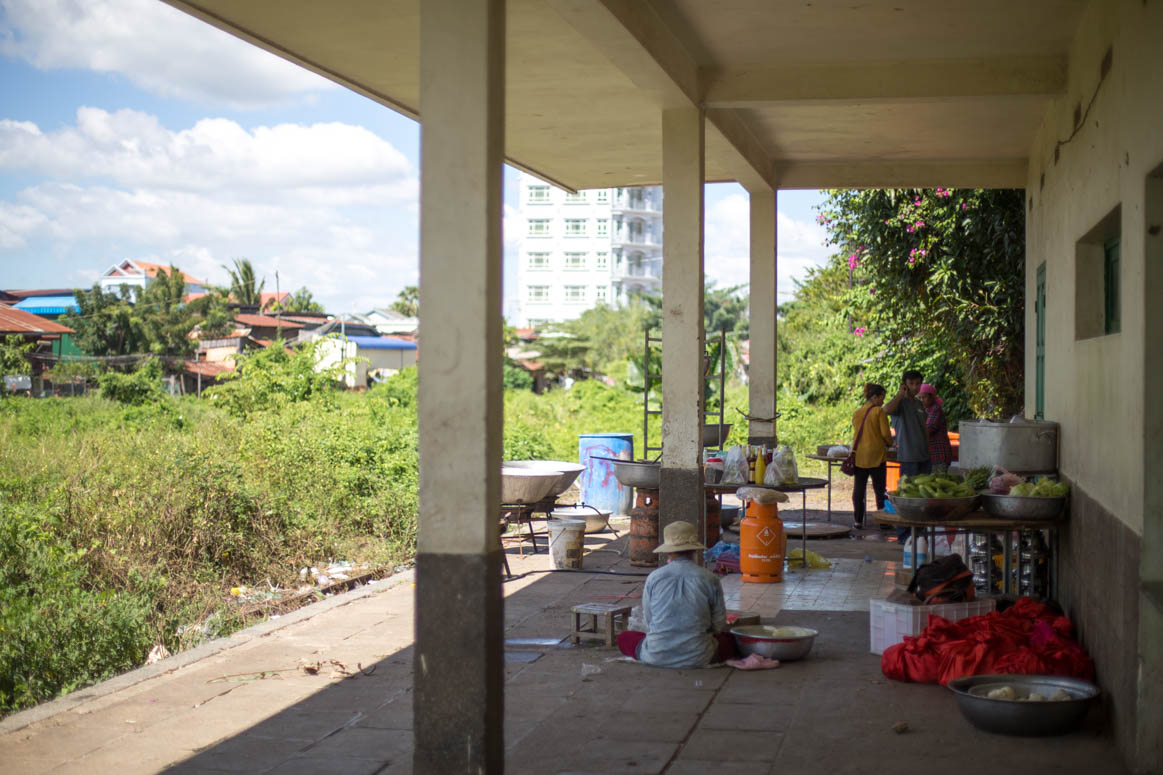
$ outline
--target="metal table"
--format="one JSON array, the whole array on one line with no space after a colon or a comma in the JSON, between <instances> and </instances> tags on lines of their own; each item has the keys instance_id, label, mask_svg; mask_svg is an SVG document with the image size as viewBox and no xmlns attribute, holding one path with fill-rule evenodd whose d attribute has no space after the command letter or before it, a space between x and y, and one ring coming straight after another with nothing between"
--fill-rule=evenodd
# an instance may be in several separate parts
<instances>
[{"instance_id":1,"label":"metal table","mask_svg":"<svg viewBox=\"0 0 1163 775\"><path fill-rule=\"evenodd\" d=\"M825 455L809 454L804 456L811 460L823 461L827 463L827 505L828 523L833 522L832 517L832 473L833 467L840 467L843 463L846 457L834 457Z\"/></svg>"},{"instance_id":2,"label":"metal table","mask_svg":"<svg viewBox=\"0 0 1163 775\"><path fill-rule=\"evenodd\" d=\"M928 534L929 547L935 546L938 527L946 534L962 532L968 533L1003 534L1002 589L1003 595L1016 592L1012 583L1010 570L1013 556L1012 535L1014 531L1032 530L1057 530L1066 524L1065 519L1049 520L1026 520L999 518L979 510L960 519L945 521L922 521L905 519L898 514L874 512L867 516L878 522L911 529L912 539L915 548L920 530ZM1057 597L1057 540L1050 543L1050 573L1049 584L1051 597ZM987 543L986 582L987 590L993 591L993 568L992 551ZM1018 556L1018 587L1020 591L1022 571L1020 550Z\"/></svg>"},{"instance_id":3,"label":"metal table","mask_svg":"<svg viewBox=\"0 0 1163 775\"><path fill-rule=\"evenodd\" d=\"M802 563L804 567L808 566L806 543L807 537L806 492L812 489L821 489L828 486L828 481L822 478L808 477L800 477L795 484L763 485L747 483L717 484L704 484L707 489L715 493L734 492L743 487L753 487L765 489L770 489L786 493L800 492L802 501L801 534Z\"/></svg>"}]
</instances>

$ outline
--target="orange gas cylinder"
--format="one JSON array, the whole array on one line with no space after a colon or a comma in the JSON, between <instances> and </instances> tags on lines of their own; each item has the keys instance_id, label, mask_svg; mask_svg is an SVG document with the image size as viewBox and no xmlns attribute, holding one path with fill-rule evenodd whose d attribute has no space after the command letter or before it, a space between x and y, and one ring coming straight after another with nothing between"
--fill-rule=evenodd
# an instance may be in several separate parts
<instances>
[{"instance_id":1,"label":"orange gas cylinder","mask_svg":"<svg viewBox=\"0 0 1163 775\"><path fill-rule=\"evenodd\" d=\"M782 522L778 517L778 507L774 504L767 505L749 501L746 505L746 513L740 524L740 568L744 582L763 583L781 582L786 546L786 538Z\"/></svg>"}]
</instances>

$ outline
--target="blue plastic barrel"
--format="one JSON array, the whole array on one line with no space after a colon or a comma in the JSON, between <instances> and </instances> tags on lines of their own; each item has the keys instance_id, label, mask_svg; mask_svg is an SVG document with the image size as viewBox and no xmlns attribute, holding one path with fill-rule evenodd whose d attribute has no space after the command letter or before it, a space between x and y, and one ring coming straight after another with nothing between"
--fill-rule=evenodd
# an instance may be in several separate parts
<instances>
[{"instance_id":1,"label":"blue plastic barrel","mask_svg":"<svg viewBox=\"0 0 1163 775\"><path fill-rule=\"evenodd\" d=\"M582 501L586 504L616 515L627 516L632 508L633 488L621 485L615 476L612 463L594 457L612 458L633 461L633 433L594 433L579 435L579 463L585 467L578 479Z\"/></svg>"}]
</instances>

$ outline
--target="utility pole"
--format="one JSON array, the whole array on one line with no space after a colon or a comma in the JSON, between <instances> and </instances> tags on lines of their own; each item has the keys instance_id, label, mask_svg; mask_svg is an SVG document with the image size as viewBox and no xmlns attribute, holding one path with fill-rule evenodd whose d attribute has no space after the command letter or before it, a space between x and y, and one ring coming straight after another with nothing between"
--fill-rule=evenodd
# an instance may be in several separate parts
<instances>
[{"instance_id":1,"label":"utility pole","mask_svg":"<svg viewBox=\"0 0 1163 775\"><path fill-rule=\"evenodd\" d=\"M282 338L281 333L281 297L279 275L278 270L275 271L276 283L276 298L275 302L276 306L277 334L276 339L281 342Z\"/></svg>"}]
</instances>

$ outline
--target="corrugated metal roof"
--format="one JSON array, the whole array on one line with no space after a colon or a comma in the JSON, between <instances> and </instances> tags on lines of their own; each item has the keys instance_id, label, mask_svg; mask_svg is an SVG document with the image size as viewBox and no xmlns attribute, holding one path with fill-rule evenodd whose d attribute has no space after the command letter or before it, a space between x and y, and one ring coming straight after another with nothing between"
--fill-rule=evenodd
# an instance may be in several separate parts
<instances>
[{"instance_id":1,"label":"corrugated metal roof","mask_svg":"<svg viewBox=\"0 0 1163 775\"><path fill-rule=\"evenodd\" d=\"M28 312L5 305L0 305L0 334L18 333L23 334L46 334L75 333L72 329Z\"/></svg>"},{"instance_id":2,"label":"corrugated metal roof","mask_svg":"<svg viewBox=\"0 0 1163 775\"><path fill-rule=\"evenodd\" d=\"M364 349L397 350L414 350L419 349L415 343L391 337L357 336L347 336L348 340L357 344L359 348Z\"/></svg>"},{"instance_id":3,"label":"corrugated metal roof","mask_svg":"<svg viewBox=\"0 0 1163 775\"><path fill-rule=\"evenodd\" d=\"M79 311L79 307L73 295L46 296L29 296L12 306L36 315L53 314L63 314L67 312Z\"/></svg>"}]
</instances>

